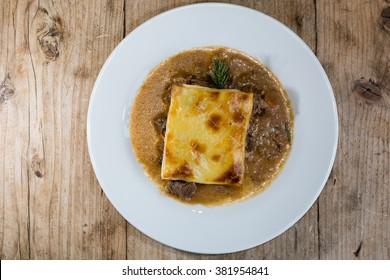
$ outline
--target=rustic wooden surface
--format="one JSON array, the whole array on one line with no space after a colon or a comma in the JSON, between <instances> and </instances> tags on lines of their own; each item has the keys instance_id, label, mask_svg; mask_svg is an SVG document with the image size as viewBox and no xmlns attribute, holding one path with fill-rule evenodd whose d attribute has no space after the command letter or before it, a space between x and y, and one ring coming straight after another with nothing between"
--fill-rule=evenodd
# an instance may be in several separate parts
<instances>
[{"instance_id":1,"label":"rustic wooden surface","mask_svg":"<svg viewBox=\"0 0 390 280\"><path fill-rule=\"evenodd\" d=\"M104 61L124 36L146 20L168 9L201 1L179 0L154 1L146 0L57 1L53 0L27 1L1 0L0 6L0 259L7 259L390 259L390 7L390 1L318 0L223 1L257 9L279 20L298 34L317 55L328 74L334 90L339 113L340 133L338 152L333 170L325 188L317 201L303 218L285 233L265 244L243 252L221 255L198 255L172 249L145 236L125 221L109 202L99 186L90 163L86 141L86 124L88 104L93 84Z\"/></svg>"}]
</instances>

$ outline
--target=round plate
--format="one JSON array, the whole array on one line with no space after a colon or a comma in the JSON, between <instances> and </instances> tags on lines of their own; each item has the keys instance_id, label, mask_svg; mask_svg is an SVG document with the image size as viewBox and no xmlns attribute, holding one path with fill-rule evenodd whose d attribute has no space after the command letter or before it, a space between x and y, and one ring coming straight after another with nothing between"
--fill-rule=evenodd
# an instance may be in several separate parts
<instances>
[{"instance_id":1,"label":"round plate","mask_svg":"<svg viewBox=\"0 0 390 280\"><path fill-rule=\"evenodd\" d=\"M186 251L201 253L225 253L243 250L259 245L281 234L299 220L317 199L328 178L335 157L338 135L337 112L333 93L327 77L317 58L300 38L285 26L268 16L254 10L234 5L212 3L190 5L171 10L149 20L130 33L115 49L105 63L95 83L90 102L88 116L88 145L93 167L100 184L110 201L129 223L148 236L164 244ZM258 59L270 68L279 78L291 98L295 112L294 138L290 157L280 175L263 193L245 201L229 205L209 208L199 205L186 205L163 195L159 190L145 175L133 152L128 129L131 106L137 91L150 70L166 58L189 48L211 45L222 45L240 50Z\"/></svg>"}]
</instances>

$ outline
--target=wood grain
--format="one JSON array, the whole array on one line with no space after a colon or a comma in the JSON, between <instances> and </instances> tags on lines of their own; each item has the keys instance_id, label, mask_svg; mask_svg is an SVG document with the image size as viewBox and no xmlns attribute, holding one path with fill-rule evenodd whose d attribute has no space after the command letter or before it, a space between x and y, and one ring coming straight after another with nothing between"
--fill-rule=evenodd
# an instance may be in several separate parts
<instances>
[{"instance_id":1,"label":"wood grain","mask_svg":"<svg viewBox=\"0 0 390 280\"><path fill-rule=\"evenodd\" d=\"M1 53L1 76L11 79L14 90L0 105L1 139L1 171L0 177L2 196L1 225L1 258L42 259L55 259L126 258L126 223L104 196L94 175L89 159L86 141L86 120L89 98L94 81L105 59L123 36L123 3L108 1L80 1L66 2L38 1L2 1L1 50L9 50Z\"/></svg>"},{"instance_id":2,"label":"wood grain","mask_svg":"<svg viewBox=\"0 0 390 280\"><path fill-rule=\"evenodd\" d=\"M151 17L172 8L202 1L180 0L155 1L149 0L50 1L5 0L0 3L0 259L319 259L390 259L390 76L390 34L384 11L390 4L385 1L342 0L256 1L243 0L223 1L256 9L277 19L295 31L318 56L330 78L337 101L340 125L340 135L338 152L334 168L326 186L319 199L299 222L280 236L260 246L242 252L222 255L198 255L177 250L161 244L144 235L125 221L110 203L102 191L92 169L86 143L86 126L88 103L94 82L106 58L123 37ZM364 81L377 89L375 97L370 91L353 92L353 84L363 77Z\"/></svg>"},{"instance_id":3,"label":"wood grain","mask_svg":"<svg viewBox=\"0 0 390 280\"><path fill-rule=\"evenodd\" d=\"M382 10L388 6L385 1L354 1L317 1L318 55L328 74L334 90L338 106L340 124L338 153L332 174L319 200L320 210L320 257L324 259L390 259L390 167L389 163L390 153L390 100L389 96L390 76L390 33L381 28L380 17ZM376 102L372 103L355 95L352 89L353 82L362 77L375 80L384 94Z\"/></svg>"}]
</instances>

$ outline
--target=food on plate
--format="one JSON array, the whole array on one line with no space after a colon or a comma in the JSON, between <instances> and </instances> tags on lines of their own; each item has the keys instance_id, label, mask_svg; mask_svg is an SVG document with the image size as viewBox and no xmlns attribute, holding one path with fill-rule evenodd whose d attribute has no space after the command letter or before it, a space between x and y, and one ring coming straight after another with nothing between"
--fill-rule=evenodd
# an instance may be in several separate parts
<instances>
[{"instance_id":1,"label":"food on plate","mask_svg":"<svg viewBox=\"0 0 390 280\"><path fill-rule=\"evenodd\" d=\"M204 47L187 50L166 59L153 69L144 81L136 96L132 109L130 127L131 140L136 157L143 166L146 174L164 193L183 202L210 206L226 204L242 200L257 194L264 190L280 172L290 152L293 138L293 111L287 94L277 78L269 69L255 59L239 51L225 47Z\"/></svg>"}]
</instances>

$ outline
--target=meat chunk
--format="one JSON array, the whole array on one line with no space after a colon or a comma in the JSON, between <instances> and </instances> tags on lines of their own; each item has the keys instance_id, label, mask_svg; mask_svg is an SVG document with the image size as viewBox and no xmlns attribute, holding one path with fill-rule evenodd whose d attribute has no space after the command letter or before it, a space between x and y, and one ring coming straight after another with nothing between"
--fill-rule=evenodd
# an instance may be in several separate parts
<instances>
[{"instance_id":1,"label":"meat chunk","mask_svg":"<svg viewBox=\"0 0 390 280\"><path fill-rule=\"evenodd\" d=\"M169 181L166 187L166 191L171 194L177 195L180 199L187 200L191 200L191 199L195 193L197 186L196 184L192 182L188 182L177 180L171 180L173 181Z\"/></svg>"},{"instance_id":2,"label":"meat chunk","mask_svg":"<svg viewBox=\"0 0 390 280\"><path fill-rule=\"evenodd\" d=\"M269 108L268 104L263 99L261 94L254 94L253 97L253 104L252 115L256 116L260 116L264 115Z\"/></svg>"},{"instance_id":3,"label":"meat chunk","mask_svg":"<svg viewBox=\"0 0 390 280\"><path fill-rule=\"evenodd\" d=\"M153 121L156 131L163 136L165 135L166 128L167 116L166 114L161 114L156 117L155 117Z\"/></svg>"},{"instance_id":4,"label":"meat chunk","mask_svg":"<svg viewBox=\"0 0 390 280\"><path fill-rule=\"evenodd\" d=\"M245 151L248 152L253 152L253 151L255 147L255 143L253 137L249 132L246 137L246 144Z\"/></svg>"}]
</instances>

